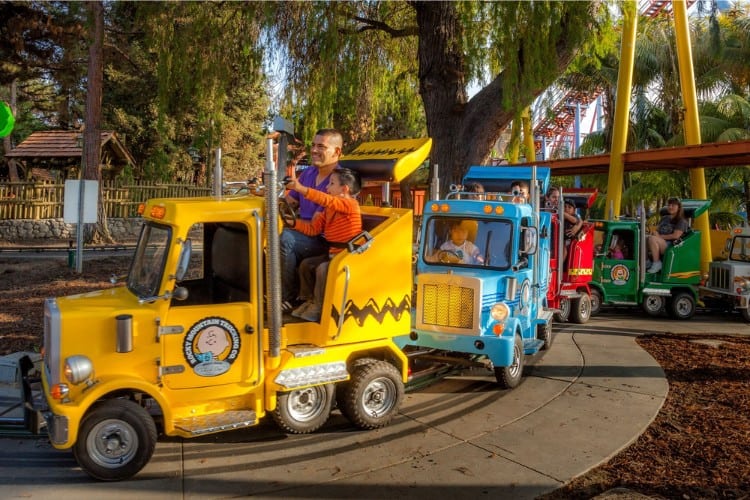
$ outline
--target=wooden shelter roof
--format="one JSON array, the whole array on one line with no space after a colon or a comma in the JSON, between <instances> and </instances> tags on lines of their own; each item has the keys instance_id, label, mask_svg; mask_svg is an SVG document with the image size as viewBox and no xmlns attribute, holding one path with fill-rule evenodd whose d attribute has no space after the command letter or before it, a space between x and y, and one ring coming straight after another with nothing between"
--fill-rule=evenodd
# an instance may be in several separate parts
<instances>
[{"instance_id":1,"label":"wooden shelter roof","mask_svg":"<svg viewBox=\"0 0 750 500\"><path fill-rule=\"evenodd\" d=\"M82 143L81 132L74 131L51 130L53 131L35 131L16 147L5 155L8 158L16 158L20 160L49 159L60 159L75 158L80 160L82 153ZM108 152L102 155L120 166L127 164L136 165L133 157L116 135L114 131L101 131L101 147Z\"/></svg>"}]
</instances>

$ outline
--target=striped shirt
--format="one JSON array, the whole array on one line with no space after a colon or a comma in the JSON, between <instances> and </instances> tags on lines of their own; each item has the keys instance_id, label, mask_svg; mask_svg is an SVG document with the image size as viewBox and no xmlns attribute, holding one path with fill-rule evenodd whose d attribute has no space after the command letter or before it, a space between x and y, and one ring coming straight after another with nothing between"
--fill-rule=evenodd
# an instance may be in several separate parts
<instances>
[{"instance_id":1,"label":"striped shirt","mask_svg":"<svg viewBox=\"0 0 750 500\"><path fill-rule=\"evenodd\" d=\"M298 219L295 224L295 229L309 236L322 235L329 243L345 243L361 232L362 227L360 207L356 198L347 198L335 196L310 188L305 196L305 198L324 207L324 211L318 214L309 222ZM330 247L329 252L333 254L340 252L342 248Z\"/></svg>"}]
</instances>

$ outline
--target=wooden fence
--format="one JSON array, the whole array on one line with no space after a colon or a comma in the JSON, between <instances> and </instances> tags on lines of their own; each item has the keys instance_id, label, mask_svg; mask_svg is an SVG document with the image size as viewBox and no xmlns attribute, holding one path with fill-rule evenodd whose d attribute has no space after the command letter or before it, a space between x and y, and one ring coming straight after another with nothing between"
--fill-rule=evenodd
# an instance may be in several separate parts
<instances>
[{"instance_id":1,"label":"wooden fence","mask_svg":"<svg viewBox=\"0 0 750 500\"><path fill-rule=\"evenodd\" d=\"M30 182L2 182L0 186L0 220L62 218L64 203L64 183ZM207 187L201 187L191 184L165 184L153 182L138 182L131 184L122 184L116 181L102 181L103 202L108 217L135 217L139 204L151 198L172 197L194 197L210 195L211 190Z\"/></svg>"}]
</instances>

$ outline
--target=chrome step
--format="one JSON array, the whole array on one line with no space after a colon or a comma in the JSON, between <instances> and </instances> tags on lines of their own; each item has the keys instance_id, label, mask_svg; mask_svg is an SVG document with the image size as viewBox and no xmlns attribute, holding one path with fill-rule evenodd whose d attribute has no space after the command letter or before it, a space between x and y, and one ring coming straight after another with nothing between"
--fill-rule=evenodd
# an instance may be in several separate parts
<instances>
[{"instance_id":1,"label":"chrome step","mask_svg":"<svg viewBox=\"0 0 750 500\"><path fill-rule=\"evenodd\" d=\"M200 435L253 426L257 423L257 419L255 411L249 410L232 410L219 413L180 419L174 421L174 426L179 429L194 435Z\"/></svg>"}]
</instances>

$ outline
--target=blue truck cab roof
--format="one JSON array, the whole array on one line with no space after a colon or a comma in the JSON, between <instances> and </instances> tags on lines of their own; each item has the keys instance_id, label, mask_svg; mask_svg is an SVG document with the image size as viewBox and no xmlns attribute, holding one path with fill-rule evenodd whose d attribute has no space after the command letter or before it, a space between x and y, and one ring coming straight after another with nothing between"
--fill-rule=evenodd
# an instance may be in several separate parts
<instances>
[{"instance_id":1,"label":"blue truck cab roof","mask_svg":"<svg viewBox=\"0 0 750 500\"><path fill-rule=\"evenodd\" d=\"M510 186L513 181L522 180L530 184L532 177L532 167L500 166L470 166L462 180L463 186L475 182L481 183L486 192L510 192ZM542 193L546 193L549 187L550 179L550 167L536 167L536 178L541 184Z\"/></svg>"}]
</instances>

